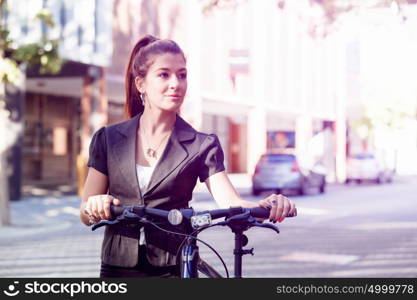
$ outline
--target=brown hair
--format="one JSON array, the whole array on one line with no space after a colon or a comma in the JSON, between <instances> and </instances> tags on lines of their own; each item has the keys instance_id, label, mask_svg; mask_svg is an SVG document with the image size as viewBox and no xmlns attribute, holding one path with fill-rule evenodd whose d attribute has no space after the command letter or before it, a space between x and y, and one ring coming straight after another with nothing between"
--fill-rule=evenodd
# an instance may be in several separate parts
<instances>
[{"instance_id":1,"label":"brown hair","mask_svg":"<svg viewBox=\"0 0 417 300\"><path fill-rule=\"evenodd\" d=\"M150 35L146 35L137 41L133 49L130 56L129 62L127 66L125 80L125 89L126 97L125 108L128 118L131 118L144 111L144 107L140 97L140 94L135 85L135 78L138 76L142 78L146 76L149 67L152 63L150 59L152 55L165 54L165 53L178 54L182 55L185 61L185 56L178 44L171 40L164 39L162 40Z\"/></svg>"}]
</instances>

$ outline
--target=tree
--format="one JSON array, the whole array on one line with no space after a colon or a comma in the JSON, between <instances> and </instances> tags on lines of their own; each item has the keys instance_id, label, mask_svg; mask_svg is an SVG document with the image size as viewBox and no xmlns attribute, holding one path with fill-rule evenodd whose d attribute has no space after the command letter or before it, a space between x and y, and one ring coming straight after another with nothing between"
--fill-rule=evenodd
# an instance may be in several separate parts
<instances>
[{"instance_id":1,"label":"tree","mask_svg":"<svg viewBox=\"0 0 417 300\"><path fill-rule=\"evenodd\" d=\"M398 139L401 135L401 131L406 127L408 123L416 117L412 108L412 107L398 103L395 105L389 103L370 102L362 106L362 115L351 121L351 128L355 134L361 140L362 151L382 151L386 157L383 159L391 160L392 165L396 170L397 156L397 143Z\"/></svg>"},{"instance_id":2,"label":"tree","mask_svg":"<svg viewBox=\"0 0 417 300\"><path fill-rule=\"evenodd\" d=\"M22 124L14 121L6 107L6 85L12 85L19 86L24 76L24 70L27 65L35 64L39 65L41 73L55 73L59 72L63 62L58 53L58 41L49 39L46 31L37 43L23 44L19 45L10 38L10 34L7 17L9 13L6 0L0 0L0 138L0 225L10 225L8 173L9 167L7 161L7 157L9 149L14 144L22 130ZM52 28L54 24L52 16L48 10L44 8L36 14L35 21L39 21L45 24L48 28Z\"/></svg>"}]
</instances>

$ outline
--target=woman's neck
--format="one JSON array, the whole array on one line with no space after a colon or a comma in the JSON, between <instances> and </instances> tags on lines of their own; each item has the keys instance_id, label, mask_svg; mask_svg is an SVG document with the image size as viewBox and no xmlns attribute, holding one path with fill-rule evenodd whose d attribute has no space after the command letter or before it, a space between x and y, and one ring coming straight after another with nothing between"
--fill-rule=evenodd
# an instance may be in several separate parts
<instances>
[{"instance_id":1,"label":"woman's neck","mask_svg":"<svg viewBox=\"0 0 417 300\"><path fill-rule=\"evenodd\" d=\"M176 119L176 112L169 112L153 111L145 109L141 117L141 125L145 127L149 135L156 135L171 131L174 126Z\"/></svg>"}]
</instances>

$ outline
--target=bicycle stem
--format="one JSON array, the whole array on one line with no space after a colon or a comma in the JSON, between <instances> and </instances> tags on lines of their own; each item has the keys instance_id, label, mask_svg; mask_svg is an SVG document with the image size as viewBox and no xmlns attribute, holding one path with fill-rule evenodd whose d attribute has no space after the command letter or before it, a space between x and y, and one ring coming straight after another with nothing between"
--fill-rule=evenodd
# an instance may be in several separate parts
<instances>
[{"instance_id":1,"label":"bicycle stem","mask_svg":"<svg viewBox=\"0 0 417 300\"><path fill-rule=\"evenodd\" d=\"M232 232L235 234L235 248L233 252L234 254L234 277L237 278L241 278L242 276L242 259L243 255L245 255L249 254L253 255L253 248L249 249L241 249L248 244L248 238L242 233L247 230L246 229L240 226L236 226L232 228Z\"/></svg>"}]
</instances>

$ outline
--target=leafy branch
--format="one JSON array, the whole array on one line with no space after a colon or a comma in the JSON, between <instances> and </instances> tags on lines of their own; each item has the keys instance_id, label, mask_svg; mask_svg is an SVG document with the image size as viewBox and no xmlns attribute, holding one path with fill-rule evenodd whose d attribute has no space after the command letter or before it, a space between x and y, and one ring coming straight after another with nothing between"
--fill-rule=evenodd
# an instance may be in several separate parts
<instances>
[{"instance_id":1,"label":"leafy branch","mask_svg":"<svg viewBox=\"0 0 417 300\"><path fill-rule=\"evenodd\" d=\"M0 0L0 15L1 19L0 24L0 80L5 83L16 84L22 75L19 66L20 64L40 65L39 73L50 73L54 74L59 72L62 66L63 62L59 55L58 50L59 41L55 39L49 39L46 32L38 42L26 44L18 45L10 38L10 33L7 22L8 9L6 0ZM35 16L34 21L40 21L49 28L53 28L55 25L52 15L48 9L43 8Z\"/></svg>"}]
</instances>

